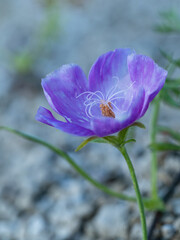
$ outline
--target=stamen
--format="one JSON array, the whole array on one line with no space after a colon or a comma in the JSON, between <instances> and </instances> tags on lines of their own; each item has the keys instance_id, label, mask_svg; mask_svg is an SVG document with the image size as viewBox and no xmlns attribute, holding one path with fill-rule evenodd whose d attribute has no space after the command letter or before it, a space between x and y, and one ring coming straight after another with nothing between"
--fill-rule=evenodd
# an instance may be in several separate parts
<instances>
[{"instance_id":1,"label":"stamen","mask_svg":"<svg viewBox=\"0 0 180 240\"><path fill-rule=\"evenodd\" d=\"M112 102L111 101L111 106L115 107L117 111L122 111Z\"/></svg>"},{"instance_id":2,"label":"stamen","mask_svg":"<svg viewBox=\"0 0 180 240\"><path fill-rule=\"evenodd\" d=\"M94 114L93 116L91 109L92 111L92 107L98 103L96 102L86 105L85 111L87 116L90 117L94 117Z\"/></svg>"},{"instance_id":3,"label":"stamen","mask_svg":"<svg viewBox=\"0 0 180 240\"><path fill-rule=\"evenodd\" d=\"M111 101L111 102L117 99L124 99L124 97L120 96L122 97L115 97L109 100Z\"/></svg>"},{"instance_id":4,"label":"stamen","mask_svg":"<svg viewBox=\"0 0 180 240\"><path fill-rule=\"evenodd\" d=\"M136 82L133 82L127 89L121 90L114 93L110 96L108 97L108 101L112 101L112 98L114 101L114 97L118 94L123 93L130 89L134 84Z\"/></svg>"},{"instance_id":5,"label":"stamen","mask_svg":"<svg viewBox=\"0 0 180 240\"><path fill-rule=\"evenodd\" d=\"M108 102L108 104L105 104L101 103L100 106L101 111L103 116L110 117L116 118L115 117L115 115L113 111L112 112L112 107L111 102Z\"/></svg>"},{"instance_id":6,"label":"stamen","mask_svg":"<svg viewBox=\"0 0 180 240\"><path fill-rule=\"evenodd\" d=\"M96 102L97 103L101 102L99 101L101 100L98 100L94 99L96 100L92 99L88 99L86 100L85 100L84 104L85 106Z\"/></svg>"},{"instance_id":7,"label":"stamen","mask_svg":"<svg viewBox=\"0 0 180 240\"><path fill-rule=\"evenodd\" d=\"M103 96L104 99L104 97L101 91L91 92L92 91L87 91L82 93L75 97L78 98L83 95L86 94L88 94L87 99L88 99L94 96L98 97L100 100ZM98 93L102 94L101 95L101 97L97 94Z\"/></svg>"},{"instance_id":8,"label":"stamen","mask_svg":"<svg viewBox=\"0 0 180 240\"><path fill-rule=\"evenodd\" d=\"M117 76L113 76L112 80L113 79L116 79L117 81L116 85L111 88L108 92L107 95L107 99L111 98L110 97L114 92L117 88L118 87L119 79Z\"/></svg>"},{"instance_id":9,"label":"stamen","mask_svg":"<svg viewBox=\"0 0 180 240\"><path fill-rule=\"evenodd\" d=\"M116 81L117 79L116 85L111 88L105 96L104 95L100 90L94 92L88 91L82 93L75 97L78 98L86 94L85 100L83 103L85 107L85 112L87 116L87 117L91 118L95 116L93 114L92 112L94 106L99 104L102 115L106 117L111 117L115 118L115 117L114 109L117 114L118 114L118 111L122 113L122 109L119 109L117 105L114 101L118 100L119 99L123 99L124 97L122 93L124 93L133 86L134 82L127 88L126 89L118 90L119 88L119 78L115 76L113 77Z\"/></svg>"}]
</instances>

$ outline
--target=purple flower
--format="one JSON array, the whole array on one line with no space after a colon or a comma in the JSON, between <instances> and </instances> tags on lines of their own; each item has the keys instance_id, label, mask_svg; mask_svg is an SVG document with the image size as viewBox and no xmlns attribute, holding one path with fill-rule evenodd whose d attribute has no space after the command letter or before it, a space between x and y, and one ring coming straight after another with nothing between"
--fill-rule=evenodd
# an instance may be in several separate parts
<instances>
[{"instance_id":1,"label":"purple flower","mask_svg":"<svg viewBox=\"0 0 180 240\"><path fill-rule=\"evenodd\" d=\"M92 67L89 74L89 80L88 82L85 75L80 67L74 64L63 65L61 68L46 76L42 81L43 90L49 104L53 110L64 118L65 122L56 119L49 110L43 107L39 107L36 117L38 121L49 125L68 133L74 134L80 136L95 136L103 137L117 132L130 125L144 115L150 103L164 85L167 74L167 71L157 65L151 58L142 55L138 55L133 51L129 49L116 49L99 57Z\"/></svg>"}]
</instances>

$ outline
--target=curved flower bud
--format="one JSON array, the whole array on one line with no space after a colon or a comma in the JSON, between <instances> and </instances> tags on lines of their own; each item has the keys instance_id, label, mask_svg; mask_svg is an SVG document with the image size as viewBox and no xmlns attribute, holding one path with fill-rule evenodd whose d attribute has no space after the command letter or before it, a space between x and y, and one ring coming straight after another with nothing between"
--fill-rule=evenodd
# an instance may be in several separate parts
<instances>
[{"instance_id":1,"label":"curved flower bud","mask_svg":"<svg viewBox=\"0 0 180 240\"><path fill-rule=\"evenodd\" d=\"M89 83L80 67L74 64L64 65L60 68L52 73L42 80L42 86L46 97L49 104L53 110L65 118L66 122L55 119L50 111L44 108L40 107L36 115L36 119L41 122L49 125L68 133L74 134L80 136L95 136L103 137L119 131L127 127L144 115L150 103L164 85L167 74L167 71L157 65L151 58L142 55L138 55L133 51L129 49L116 49L99 57L92 67L89 74Z\"/></svg>"}]
</instances>

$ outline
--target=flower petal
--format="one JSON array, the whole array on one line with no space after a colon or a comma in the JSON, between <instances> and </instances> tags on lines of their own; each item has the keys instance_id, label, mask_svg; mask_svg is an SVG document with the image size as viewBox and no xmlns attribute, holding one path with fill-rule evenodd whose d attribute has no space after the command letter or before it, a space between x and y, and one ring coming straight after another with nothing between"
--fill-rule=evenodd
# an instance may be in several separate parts
<instances>
[{"instance_id":1,"label":"flower petal","mask_svg":"<svg viewBox=\"0 0 180 240\"><path fill-rule=\"evenodd\" d=\"M127 61L127 56L135 52L129 49L116 49L116 50L108 52L103 55L99 57L92 67L89 74L89 87L90 91L95 91L100 90L103 94L107 95L110 89L118 83L119 84L120 84L119 88L125 89L128 84L128 80L123 78L128 74Z\"/></svg>"},{"instance_id":2,"label":"flower petal","mask_svg":"<svg viewBox=\"0 0 180 240\"><path fill-rule=\"evenodd\" d=\"M121 130L127 127L140 118L140 116L144 103L145 96L145 92L143 88L134 93L133 99L130 106L128 107L127 111L122 114L118 118L114 118L104 117L93 119L91 125L92 123L92 128L96 136L103 137L112 134Z\"/></svg>"},{"instance_id":3,"label":"flower petal","mask_svg":"<svg viewBox=\"0 0 180 240\"><path fill-rule=\"evenodd\" d=\"M135 82L135 87L140 88L144 87L145 91L145 100L143 108L141 114L141 116L143 116L147 109L149 104L158 93L164 85L167 74L167 71L160 67L150 58L146 56L133 54L129 56L128 57L128 66L130 77L132 82Z\"/></svg>"},{"instance_id":4,"label":"flower petal","mask_svg":"<svg viewBox=\"0 0 180 240\"><path fill-rule=\"evenodd\" d=\"M72 123L62 122L54 118L54 117L50 111L43 107L39 107L39 108L36 115L36 120L49 125L56 128L61 130L67 133L73 134L79 136L83 136L87 137L89 136L93 136L94 134L92 131L77 125Z\"/></svg>"},{"instance_id":5,"label":"flower petal","mask_svg":"<svg viewBox=\"0 0 180 240\"><path fill-rule=\"evenodd\" d=\"M63 65L62 67L50 74L44 79L42 79L42 86L46 97L50 105L53 109L55 111L64 117L67 121L76 123L80 122L81 125L85 124L88 120L87 116L86 116L84 108L83 101L85 101L85 97L83 94L81 98L77 98L81 93L87 91L87 80L84 73L79 66L72 64L67 65Z\"/></svg>"}]
</instances>

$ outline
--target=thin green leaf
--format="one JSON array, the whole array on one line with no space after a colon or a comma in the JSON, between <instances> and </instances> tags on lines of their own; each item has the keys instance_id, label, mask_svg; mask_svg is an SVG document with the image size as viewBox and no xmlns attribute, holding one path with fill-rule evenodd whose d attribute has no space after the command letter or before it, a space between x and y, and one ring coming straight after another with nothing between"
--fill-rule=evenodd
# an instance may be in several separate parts
<instances>
[{"instance_id":1,"label":"thin green leaf","mask_svg":"<svg viewBox=\"0 0 180 240\"><path fill-rule=\"evenodd\" d=\"M175 140L180 141L180 133L178 133L178 132L171 129L167 127L163 126L158 126L157 129L158 131L164 133L164 134L168 134L169 136Z\"/></svg>"},{"instance_id":2,"label":"thin green leaf","mask_svg":"<svg viewBox=\"0 0 180 240\"><path fill-rule=\"evenodd\" d=\"M160 13L160 15L163 21L163 23L155 26L155 30L162 33L177 32L179 32L180 30L180 19L178 15L175 11L169 10L171 11L168 11Z\"/></svg>"},{"instance_id":3,"label":"thin green leaf","mask_svg":"<svg viewBox=\"0 0 180 240\"><path fill-rule=\"evenodd\" d=\"M136 198L119 193L116 192L112 190L100 183L95 180L88 175L84 170L79 167L69 155L60 149L42 140L30 135L24 133L14 129L8 127L2 126L0 126L0 130L4 130L10 132L19 136L25 139L39 144L45 147L46 147L58 155L66 160L76 171L90 183L97 188L105 193L117 198L124 200L126 200L132 202L136 202ZM151 201L151 199L145 198L143 199L144 205L145 207L150 210L161 210L161 205L157 204L152 206L150 203Z\"/></svg>"},{"instance_id":4,"label":"thin green leaf","mask_svg":"<svg viewBox=\"0 0 180 240\"><path fill-rule=\"evenodd\" d=\"M149 210L154 210L158 209L160 211L164 211L165 209L165 205L161 199L147 199L149 200L145 200L144 203Z\"/></svg>"},{"instance_id":5,"label":"thin green leaf","mask_svg":"<svg viewBox=\"0 0 180 240\"><path fill-rule=\"evenodd\" d=\"M171 63L178 67L180 67L180 59L178 59L174 60L172 56L171 58L171 55L170 55L164 51L162 50L160 50L161 53L164 58L165 58Z\"/></svg>"},{"instance_id":6,"label":"thin green leaf","mask_svg":"<svg viewBox=\"0 0 180 240\"><path fill-rule=\"evenodd\" d=\"M74 161L68 154L56 147L42 140L19 131L13 129L8 127L1 126L0 129L1 130L5 130L12 133L17 135L27 140L37 143L46 147L54 152L58 155L66 160L78 173L94 186L104 192L112 196L116 197L120 199L129 201L134 202L136 202L136 198L124 195L125 194L118 193L113 191L102 184L91 178L82 168L77 165Z\"/></svg>"},{"instance_id":7,"label":"thin green leaf","mask_svg":"<svg viewBox=\"0 0 180 240\"><path fill-rule=\"evenodd\" d=\"M150 147L151 149L161 151L180 151L180 146L179 146L175 144L169 143L153 143L155 144L151 144Z\"/></svg>"},{"instance_id":8,"label":"thin green leaf","mask_svg":"<svg viewBox=\"0 0 180 240\"><path fill-rule=\"evenodd\" d=\"M172 55L170 55L166 52L164 50L160 49L160 52L162 56L170 62L172 63L173 59L171 56Z\"/></svg>"},{"instance_id":9,"label":"thin green leaf","mask_svg":"<svg viewBox=\"0 0 180 240\"><path fill-rule=\"evenodd\" d=\"M140 122L136 122L131 125L132 126L136 126L140 128L145 129L146 128L144 124Z\"/></svg>"},{"instance_id":10,"label":"thin green leaf","mask_svg":"<svg viewBox=\"0 0 180 240\"><path fill-rule=\"evenodd\" d=\"M166 81L165 86L164 84L164 88L171 89L175 89L180 88L180 78L176 79L167 78Z\"/></svg>"},{"instance_id":11,"label":"thin green leaf","mask_svg":"<svg viewBox=\"0 0 180 240\"><path fill-rule=\"evenodd\" d=\"M180 102L177 102L170 94L167 90L163 89L162 93L161 91L162 95L162 98L163 102L172 107L179 108L180 108Z\"/></svg>"},{"instance_id":12,"label":"thin green leaf","mask_svg":"<svg viewBox=\"0 0 180 240\"><path fill-rule=\"evenodd\" d=\"M167 24L162 24L160 25L156 25L154 28L155 31L163 33L169 33L174 31L174 28L173 28Z\"/></svg>"}]
</instances>

